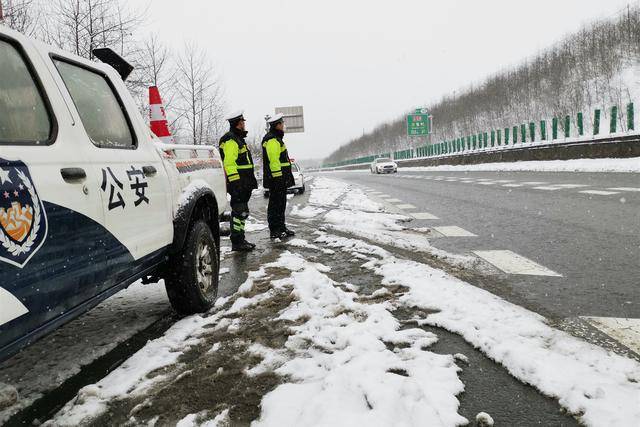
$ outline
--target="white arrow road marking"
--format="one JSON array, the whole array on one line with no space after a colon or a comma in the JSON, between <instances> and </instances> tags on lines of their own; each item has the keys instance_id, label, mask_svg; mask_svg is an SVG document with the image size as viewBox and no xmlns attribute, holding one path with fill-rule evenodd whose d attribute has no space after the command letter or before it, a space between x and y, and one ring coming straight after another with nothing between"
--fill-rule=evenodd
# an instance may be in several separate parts
<instances>
[{"instance_id":1,"label":"white arrow road marking","mask_svg":"<svg viewBox=\"0 0 640 427\"><path fill-rule=\"evenodd\" d=\"M562 275L553 271L511 251L505 250L491 250L487 251L473 251L476 255L508 274L547 276L562 277Z\"/></svg>"},{"instance_id":2,"label":"white arrow road marking","mask_svg":"<svg viewBox=\"0 0 640 427\"><path fill-rule=\"evenodd\" d=\"M410 209L416 209L416 206L415 206L411 204L399 204L398 203L397 208L405 210Z\"/></svg>"},{"instance_id":3,"label":"white arrow road marking","mask_svg":"<svg viewBox=\"0 0 640 427\"><path fill-rule=\"evenodd\" d=\"M16 297L6 290L0 286L0 326L8 322L25 314L29 311Z\"/></svg>"},{"instance_id":4,"label":"white arrow road marking","mask_svg":"<svg viewBox=\"0 0 640 427\"><path fill-rule=\"evenodd\" d=\"M438 226L433 229L447 237L476 237L478 236L460 227L456 226Z\"/></svg>"},{"instance_id":5,"label":"white arrow road marking","mask_svg":"<svg viewBox=\"0 0 640 427\"><path fill-rule=\"evenodd\" d=\"M627 347L640 355L640 319L618 318L596 317L581 317L593 326Z\"/></svg>"},{"instance_id":6,"label":"white arrow road marking","mask_svg":"<svg viewBox=\"0 0 640 427\"><path fill-rule=\"evenodd\" d=\"M410 214L412 216L416 219L429 220L434 220L439 219L438 217L429 213L425 212L415 212Z\"/></svg>"}]
</instances>

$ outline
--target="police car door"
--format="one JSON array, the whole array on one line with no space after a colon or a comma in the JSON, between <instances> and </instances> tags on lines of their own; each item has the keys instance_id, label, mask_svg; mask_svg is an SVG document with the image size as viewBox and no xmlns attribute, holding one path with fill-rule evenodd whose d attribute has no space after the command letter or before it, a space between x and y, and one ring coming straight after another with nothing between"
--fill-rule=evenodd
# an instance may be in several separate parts
<instances>
[{"instance_id":1,"label":"police car door","mask_svg":"<svg viewBox=\"0 0 640 427\"><path fill-rule=\"evenodd\" d=\"M173 238L173 227L171 209L171 193L167 175L159 155L149 136L150 132L143 122L126 88L115 72L105 70L106 66L75 62L54 57L54 63L66 85L83 122L92 159L100 177L100 191L105 218L106 229L115 239L106 247L108 288L144 271L162 260Z\"/></svg>"},{"instance_id":2,"label":"police car door","mask_svg":"<svg viewBox=\"0 0 640 427\"><path fill-rule=\"evenodd\" d=\"M20 338L27 338L55 325L54 319L73 313L75 308L94 296L104 276L106 261L100 239L102 235L103 212L100 205L100 193L96 191L97 177L86 160L87 154L74 118L37 47L17 33L0 28L0 349Z\"/></svg>"}]
</instances>

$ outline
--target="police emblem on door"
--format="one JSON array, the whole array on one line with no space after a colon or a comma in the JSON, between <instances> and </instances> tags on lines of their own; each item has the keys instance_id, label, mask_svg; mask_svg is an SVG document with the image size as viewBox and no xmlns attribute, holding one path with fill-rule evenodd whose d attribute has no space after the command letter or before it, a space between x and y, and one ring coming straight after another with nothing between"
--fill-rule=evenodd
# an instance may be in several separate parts
<instances>
[{"instance_id":1,"label":"police emblem on door","mask_svg":"<svg viewBox=\"0 0 640 427\"><path fill-rule=\"evenodd\" d=\"M0 158L0 261L22 268L43 244L47 234L47 220L44 206L39 197L27 166L21 161L10 161Z\"/></svg>"}]
</instances>

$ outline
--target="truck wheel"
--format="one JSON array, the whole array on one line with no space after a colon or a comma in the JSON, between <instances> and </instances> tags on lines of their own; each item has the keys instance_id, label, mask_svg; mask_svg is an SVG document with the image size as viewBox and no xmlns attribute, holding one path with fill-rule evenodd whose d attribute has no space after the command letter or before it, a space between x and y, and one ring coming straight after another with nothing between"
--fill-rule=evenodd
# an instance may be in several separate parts
<instances>
[{"instance_id":1,"label":"truck wheel","mask_svg":"<svg viewBox=\"0 0 640 427\"><path fill-rule=\"evenodd\" d=\"M306 187L303 183L303 186L300 188L299 193L301 195L305 193Z\"/></svg>"},{"instance_id":2,"label":"truck wheel","mask_svg":"<svg viewBox=\"0 0 640 427\"><path fill-rule=\"evenodd\" d=\"M203 221L199 221L193 224L188 235L182 252L171 259L170 271L165 281L167 293L172 307L180 314L185 315L204 312L212 306L217 297L219 278L219 255L213 235L209 226Z\"/></svg>"}]
</instances>

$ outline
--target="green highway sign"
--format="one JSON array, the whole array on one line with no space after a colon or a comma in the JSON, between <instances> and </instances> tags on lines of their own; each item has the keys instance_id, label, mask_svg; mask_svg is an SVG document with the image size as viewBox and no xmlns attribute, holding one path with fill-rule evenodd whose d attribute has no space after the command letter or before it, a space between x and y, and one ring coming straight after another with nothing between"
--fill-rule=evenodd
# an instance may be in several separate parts
<instances>
[{"instance_id":1,"label":"green highway sign","mask_svg":"<svg viewBox=\"0 0 640 427\"><path fill-rule=\"evenodd\" d=\"M426 136L432 133L432 117L427 113L426 109L416 109L415 113L407 115L407 136Z\"/></svg>"}]
</instances>

